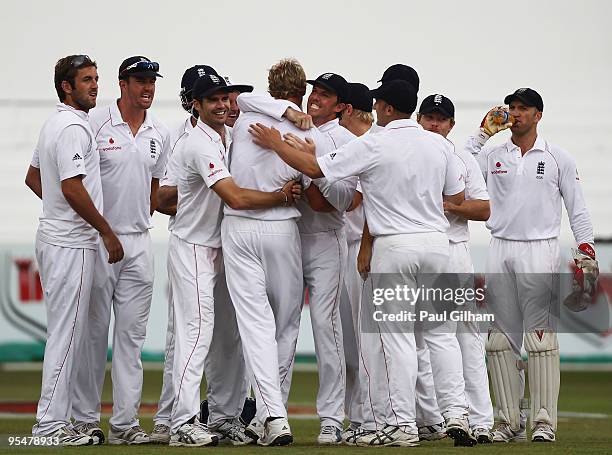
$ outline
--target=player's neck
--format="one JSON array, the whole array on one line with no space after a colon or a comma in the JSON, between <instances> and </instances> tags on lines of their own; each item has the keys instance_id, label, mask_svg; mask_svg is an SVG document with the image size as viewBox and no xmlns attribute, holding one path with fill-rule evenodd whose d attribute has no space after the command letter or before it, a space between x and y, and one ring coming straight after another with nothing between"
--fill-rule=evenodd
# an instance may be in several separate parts
<instances>
[{"instance_id":1,"label":"player's neck","mask_svg":"<svg viewBox=\"0 0 612 455\"><path fill-rule=\"evenodd\" d=\"M533 129L522 135L513 134L511 138L512 142L521 149L521 154L523 155L533 148L534 145L537 138L537 130Z\"/></svg>"},{"instance_id":2,"label":"player's neck","mask_svg":"<svg viewBox=\"0 0 612 455\"><path fill-rule=\"evenodd\" d=\"M368 123L360 121L357 121L351 129L351 132L357 136L361 136L368 132L371 128L373 124L368 122Z\"/></svg>"},{"instance_id":3,"label":"player's neck","mask_svg":"<svg viewBox=\"0 0 612 455\"><path fill-rule=\"evenodd\" d=\"M333 116L319 117L312 117L313 123L317 128L327 123L336 119L337 118L334 114Z\"/></svg>"},{"instance_id":4,"label":"player's neck","mask_svg":"<svg viewBox=\"0 0 612 455\"><path fill-rule=\"evenodd\" d=\"M133 135L135 136L144 122L146 115L146 110L129 104L125 99L121 98L117 102L118 108L121 114L122 119L127 123L131 130Z\"/></svg>"}]
</instances>

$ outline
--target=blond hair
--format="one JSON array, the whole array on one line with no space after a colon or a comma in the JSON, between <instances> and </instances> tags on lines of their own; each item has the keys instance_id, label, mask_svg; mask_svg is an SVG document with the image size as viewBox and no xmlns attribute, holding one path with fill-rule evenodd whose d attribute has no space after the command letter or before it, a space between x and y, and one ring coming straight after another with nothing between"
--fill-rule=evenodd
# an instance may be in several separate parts
<instances>
[{"instance_id":1,"label":"blond hair","mask_svg":"<svg viewBox=\"0 0 612 455\"><path fill-rule=\"evenodd\" d=\"M363 111L358 109L353 108L352 117L356 118L355 119L364 123L372 124L374 120L374 117L372 112Z\"/></svg>"},{"instance_id":2,"label":"blond hair","mask_svg":"<svg viewBox=\"0 0 612 455\"><path fill-rule=\"evenodd\" d=\"M303 68L297 60L292 58L287 59L283 59L269 69L268 82L269 86L268 90L271 96L278 99L285 99L296 96L301 97L306 93L306 76Z\"/></svg>"}]
</instances>

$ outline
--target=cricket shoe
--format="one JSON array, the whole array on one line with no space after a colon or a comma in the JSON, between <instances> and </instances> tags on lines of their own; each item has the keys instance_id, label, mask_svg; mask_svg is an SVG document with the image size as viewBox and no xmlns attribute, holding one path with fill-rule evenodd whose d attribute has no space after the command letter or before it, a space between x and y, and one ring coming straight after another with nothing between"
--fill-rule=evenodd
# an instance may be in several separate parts
<instances>
[{"instance_id":1,"label":"cricket shoe","mask_svg":"<svg viewBox=\"0 0 612 455\"><path fill-rule=\"evenodd\" d=\"M321 427L320 433L317 439L317 443L321 445L336 445L342 443L342 431L341 429L331 425L327 425Z\"/></svg>"},{"instance_id":2,"label":"cricket shoe","mask_svg":"<svg viewBox=\"0 0 612 455\"><path fill-rule=\"evenodd\" d=\"M500 422L497 427L493 430L492 435L492 439L493 443L508 442L527 442L526 430L522 422L519 430L515 432L510 426L507 422Z\"/></svg>"},{"instance_id":3,"label":"cricket shoe","mask_svg":"<svg viewBox=\"0 0 612 455\"><path fill-rule=\"evenodd\" d=\"M488 444L493 442L491 433L489 429L484 427L475 427L472 431L474 436L477 440L478 444Z\"/></svg>"},{"instance_id":4,"label":"cricket shoe","mask_svg":"<svg viewBox=\"0 0 612 455\"><path fill-rule=\"evenodd\" d=\"M371 434L375 433L375 430L369 430L362 427L354 428L349 428L342 433L342 439L345 444L353 446L357 445L357 440L362 437Z\"/></svg>"},{"instance_id":5,"label":"cricket shoe","mask_svg":"<svg viewBox=\"0 0 612 455\"><path fill-rule=\"evenodd\" d=\"M46 436L48 438L52 438L56 440L59 446L74 446L93 445L94 442L92 437L88 435L79 432L67 425Z\"/></svg>"},{"instance_id":6,"label":"cricket shoe","mask_svg":"<svg viewBox=\"0 0 612 455\"><path fill-rule=\"evenodd\" d=\"M549 424L538 422L535 427L532 433L532 442L555 442L556 438L555 436L555 432Z\"/></svg>"},{"instance_id":7,"label":"cricket shoe","mask_svg":"<svg viewBox=\"0 0 612 455\"><path fill-rule=\"evenodd\" d=\"M218 436L211 434L205 425L196 421L193 423L185 423L178 428L177 433L171 435L169 445L171 446L178 447L182 446L189 447L214 446L218 444L219 440Z\"/></svg>"},{"instance_id":8,"label":"cricket shoe","mask_svg":"<svg viewBox=\"0 0 612 455\"><path fill-rule=\"evenodd\" d=\"M418 434L406 433L396 426L387 425L382 429L361 437L357 439L356 446L367 447L393 446L408 447L415 447L419 445L419 438Z\"/></svg>"},{"instance_id":9,"label":"cricket shoe","mask_svg":"<svg viewBox=\"0 0 612 455\"><path fill-rule=\"evenodd\" d=\"M150 442L149 436L139 424L125 430L121 430L116 428L111 425L109 432L108 443L112 445L131 445L146 444Z\"/></svg>"},{"instance_id":10,"label":"cricket shoe","mask_svg":"<svg viewBox=\"0 0 612 455\"><path fill-rule=\"evenodd\" d=\"M249 437L255 442L256 442L263 436L264 432L264 427L255 417L245 429L245 434Z\"/></svg>"},{"instance_id":11,"label":"cricket shoe","mask_svg":"<svg viewBox=\"0 0 612 455\"><path fill-rule=\"evenodd\" d=\"M211 428L212 431L221 435L220 442L223 443L230 443L235 446L249 445L255 441L245 433L245 429L239 419L225 420L223 423L215 428Z\"/></svg>"},{"instance_id":12,"label":"cricket shoe","mask_svg":"<svg viewBox=\"0 0 612 455\"><path fill-rule=\"evenodd\" d=\"M470 447L477 444L477 440L472 433L469 427L468 420L465 418L455 418L451 417L446 420L446 434L455 441L454 446L461 446Z\"/></svg>"},{"instance_id":13,"label":"cricket shoe","mask_svg":"<svg viewBox=\"0 0 612 455\"><path fill-rule=\"evenodd\" d=\"M74 429L78 432L90 436L93 440L93 445L100 445L104 443L105 439L104 433L100 426L99 422L78 422L74 425Z\"/></svg>"},{"instance_id":14,"label":"cricket shoe","mask_svg":"<svg viewBox=\"0 0 612 455\"><path fill-rule=\"evenodd\" d=\"M170 440L170 426L163 424L156 424L153 429L151 433L149 434L149 438L151 443L160 444L168 444Z\"/></svg>"},{"instance_id":15,"label":"cricket shoe","mask_svg":"<svg viewBox=\"0 0 612 455\"><path fill-rule=\"evenodd\" d=\"M257 444L265 446L282 446L290 444L293 442L293 438L287 418L277 418L272 420L269 420L265 423L263 435L257 440Z\"/></svg>"},{"instance_id":16,"label":"cricket shoe","mask_svg":"<svg viewBox=\"0 0 612 455\"><path fill-rule=\"evenodd\" d=\"M447 436L446 432L445 421L437 424L419 427L418 430L419 439L422 441L432 441L442 439Z\"/></svg>"}]
</instances>

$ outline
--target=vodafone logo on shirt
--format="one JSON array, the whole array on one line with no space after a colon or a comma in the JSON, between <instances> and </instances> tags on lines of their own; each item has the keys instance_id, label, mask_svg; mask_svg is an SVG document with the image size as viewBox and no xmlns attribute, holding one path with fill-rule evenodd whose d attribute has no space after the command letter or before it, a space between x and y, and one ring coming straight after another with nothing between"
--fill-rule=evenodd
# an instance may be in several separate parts
<instances>
[{"instance_id":1,"label":"vodafone logo on shirt","mask_svg":"<svg viewBox=\"0 0 612 455\"><path fill-rule=\"evenodd\" d=\"M119 145L114 145L115 141L113 137L109 137L107 140L103 141L98 141L98 144L108 143L109 145L110 146L103 147L99 147L98 150L100 152L104 152L119 151L123 148Z\"/></svg>"},{"instance_id":2,"label":"vodafone logo on shirt","mask_svg":"<svg viewBox=\"0 0 612 455\"><path fill-rule=\"evenodd\" d=\"M495 165L496 169L496 170L491 171L491 174L494 175L503 174L507 174L508 171L503 169L501 169L503 165L502 163L498 161Z\"/></svg>"}]
</instances>

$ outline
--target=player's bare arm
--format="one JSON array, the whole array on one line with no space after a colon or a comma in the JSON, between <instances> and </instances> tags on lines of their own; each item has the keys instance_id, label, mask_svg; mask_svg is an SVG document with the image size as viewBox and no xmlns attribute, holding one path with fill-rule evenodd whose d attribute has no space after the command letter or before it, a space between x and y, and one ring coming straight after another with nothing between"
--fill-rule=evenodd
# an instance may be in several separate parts
<instances>
[{"instance_id":1,"label":"player's bare arm","mask_svg":"<svg viewBox=\"0 0 612 455\"><path fill-rule=\"evenodd\" d=\"M66 200L75 212L99 232L109 255L108 262L112 264L121 260L124 254L122 246L119 240L104 217L98 212L82 182L82 175L62 180L61 185L62 192Z\"/></svg>"},{"instance_id":2,"label":"player's bare arm","mask_svg":"<svg viewBox=\"0 0 612 455\"><path fill-rule=\"evenodd\" d=\"M357 191L355 191L353 201L350 206L347 210L347 212L350 212L356 209L361 205L363 200L363 196L361 192Z\"/></svg>"},{"instance_id":3,"label":"player's bare arm","mask_svg":"<svg viewBox=\"0 0 612 455\"><path fill-rule=\"evenodd\" d=\"M312 178L320 178L324 176L319 166L315 156L295 148L283 140L278 130L271 128L259 123L255 124L251 124L249 131L253 136L253 141L261 147L275 151L283 161L285 161L288 165Z\"/></svg>"},{"instance_id":4,"label":"player's bare arm","mask_svg":"<svg viewBox=\"0 0 612 455\"><path fill-rule=\"evenodd\" d=\"M250 210L293 205L301 196L301 185L297 182L293 180L287 182L280 191L272 192L264 192L242 188L237 185L232 178L226 178L214 184L211 189L231 208L237 210Z\"/></svg>"},{"instance_id":5,"label":"player's bare arm","mask_svg":"<svg viewBox=\"0 0 612 455\"><path fill-rule=\"evenodd\" d=\"M374 237L370 234L368 225L366 220L364 224L362 236L357 262L358 270L364 280L366 279L370 271L370 264L371 262Z\"/></svg>"},{"instance_id":6,"label":"player's bare arm","mask_svg":"<svg viewBox=\"0 0 612 455\"><path fill-rule=\"evenodd\" d=\"M156 209L157 203L157 194L159 187L159 179L157 178L152 178L151 181L150 203L150 212L151 216L152 216Z\"/></svg>"},{"instance_id":7,"label":"player's bare arm","mask_svg":"<svg viewBox=\"0 0 612 455\"><path fill-rule=\"evenodd\" d=\"M156 211L171 216L177 215L176 214L178 198L178 191L176 186L161 186L157 192L157 200Z\"/></svg>"},{"instance_id":8,"label":"player's bare arm","mask_svg":"<svg viewBox=\"0 0 612 455\"><path fill-rule=\"evenodd\" d=\"M452 213L468 220L479 221L487 221L490 215L490 205L488 200L479 200L476 199L472 200L465 200L462 204L458 205L446 200L445 200L443 204L445 212Z\"/></svg>"},{"instance_id":9,"label":"player's bare arm","mask_svg":"<svg viewBox=\"0 0 612 455\"><path fill-rule=\"evenodd\" d=\"M25 180L26 185L38 196L38 198L42 199L42 186L41 182L40 169L30 165L27 172Z\"/></svg>"}]
</instances>

